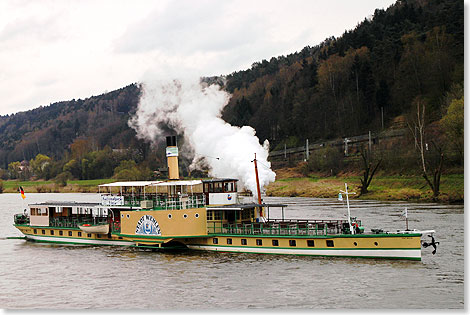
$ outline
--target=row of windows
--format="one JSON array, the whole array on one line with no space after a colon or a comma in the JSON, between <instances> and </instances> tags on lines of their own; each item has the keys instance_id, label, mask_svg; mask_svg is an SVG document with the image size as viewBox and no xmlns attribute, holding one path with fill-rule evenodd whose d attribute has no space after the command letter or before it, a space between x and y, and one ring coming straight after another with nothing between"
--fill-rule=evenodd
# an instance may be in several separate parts
<instances>
[{"instance_id":1,"label":"row of windows","mask_svg":"<svg viewBox=\"0 0 470 315\"><path fill-rule=\"evenodd\" d=\"M326 240L326 246L329 247L334 247L334 240ZM314 240L307 240L307 246L310 247L315 247L315 243ZM273 238L272 242L272 246L279 246L279 240ZM296 247L296 240L289 240L289 246L294 247ZM261 239L256 239L256 245L258 246L262 246L263 244L263 240ZM234 241L230 238L226 238L227 245L232 245ZM247 245L247 239L241 239L241 245ZM213 244L218 244L218 238L213 238ZM374 246L378 246L378 242L374 242ZM358 245L357 242L354 242L353 245L356 246Z\"/></svg>"},{"instance_id":2,"label":"row of windows","mask_svg":"<svg viewBox=\"0 0 470 315\"><path fill-rule=\"evenodd\" d=\"M184 219L188 218L188 215L187 214L183 214L183 218L186 218ZM195 213L195 218L199 218L199 214L197 213ZM172 214L168 214L168 218L171 219L172 219ZM130 217L130 215L128 214L126 214L126 218L129 219ZM121 214L121 218L124 218L124 214Z\"/></svg>"},{"instance_id":3,"label":"row of windows","mask_svg":"<svg viewBox=\"0 0 470 315\"><path fill-rule=\"evenodd\" d=\"M58 234L59 236L63 236L64 235L64 231L60 230L59 229ZM49 230L49 235L55 235L55 230ZM78 231L77 234L78 237L82 237L82 232ZM68 231L68 236L73 236L73 232L72 231ZM44 229L42 229L41 232L44 235L46 235L46 230ZM87 233L86 236L90 238L92 235L93 234ZM101 238L101 235L99 234L96 235L97 238ZM37 234L37 229L34 229L34 234Z\"/></svg>"},{"instance_id":4,"label":"row of windows","mask_svg":"<svg viewBox=\"0 0 470 315\"><path fill-rule=\"evenodd\" d=\"M313 240L307 240L307 246L310 247L315 247L315 241ZM334 241L332 240L326 240L326 246L329 247L334 247ZM289 240L289 246L294 247L298 246L296 240ZM273 238L272 242L272 246L279 246L279 240ZM259 246L263 246L263 239L256 239L256 245ZM229 245L233 244L233 240L231 238L227 238L226 241L228 245ZM247 245L247 239L241 239L241 245ZM218 244L219 242L218 238L213 238L213 244Z\"/></svg>"}]
</instances>

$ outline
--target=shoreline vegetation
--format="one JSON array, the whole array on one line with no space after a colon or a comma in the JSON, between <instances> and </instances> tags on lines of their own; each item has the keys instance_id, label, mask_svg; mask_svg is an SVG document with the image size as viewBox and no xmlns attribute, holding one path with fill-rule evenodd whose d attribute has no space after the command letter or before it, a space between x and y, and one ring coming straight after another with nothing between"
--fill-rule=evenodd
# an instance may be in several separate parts
<instances>
[{"instance_id":1,"label":"shoreline vegetation","mask_svg":"<svg viewBox=\"0 0 470 315\"><path fill-rule=\"evenodd\" d=\"M326 177L311 175L306 177L284 169L276 170L277 176L276 181L266 187L266 196L283 197L304 197L327 198L337 198L340 189L344 191L344 182L348 183L349 191L356 192L356 195L350 195L351 199L390 201L434 202L432 192L423 178L416 176L394 176L376 175L369 188L369 193L359 196L360 176L348 174ZM3 181L3 193L18 193L18 186L24 187L26 196L30 193L98 193L98 185L113 182L115 179L98 179L96 180L71 180L64 186L51 181L19 181L13 180ZM437 203L464 203L464 174L451 174L441 176L441 193L437 199Z\"/></svg>"}]
</instances>

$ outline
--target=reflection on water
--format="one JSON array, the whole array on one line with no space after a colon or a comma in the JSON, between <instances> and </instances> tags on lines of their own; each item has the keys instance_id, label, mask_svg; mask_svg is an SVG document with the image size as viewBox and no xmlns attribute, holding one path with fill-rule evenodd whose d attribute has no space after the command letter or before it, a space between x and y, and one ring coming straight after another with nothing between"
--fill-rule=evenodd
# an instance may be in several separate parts
<instances>
[{"instance_id":1,"label":"reflection on water","mask_svg":"<svg viewBox=\"0 0 470 315\"><path fill-rule=\"evenodd\" d=\"M163 309L205 309L296 308L300 309L355 308L463 308L464 276L464 237L463 205L412 204L400 202L351 201L351 214L361 219L366 229L381 228L388 230L402 229L406 226L400 215L407 206L410 228L423 229L436 229L436 238L440 243L436 256L429 249L424 249L422 262L408 261L352 258L322 258L316 257L202 252L183 250L165 253L121 247L101 247L45 245L5 237L22 235L12 226L12 216L25 207L16 195L2 194L0 198L0 211L4 214L0 219L0 308L46 308ZM267 198L265 202L289 204L284 215L291 218L346 218L346 210L341 202L331 199L299 198ZM28 194L29 203L50 200L71 200L96 201L96 195L76 194ZM270 214L270 218L280 218L282 214L273 208Z\"/></svg>"}]
</instances>

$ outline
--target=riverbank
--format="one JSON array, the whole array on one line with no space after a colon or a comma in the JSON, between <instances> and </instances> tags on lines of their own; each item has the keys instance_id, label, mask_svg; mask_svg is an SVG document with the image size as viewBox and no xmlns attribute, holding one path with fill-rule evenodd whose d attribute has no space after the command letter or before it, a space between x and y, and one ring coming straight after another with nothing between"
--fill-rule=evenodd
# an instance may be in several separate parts
<instances>
[{"instance_id":1,"label":"riverbank","mask_svg":"<svg viewBox=\"0 0 470 315\"><path fill-rule=\"evenodd\" d=\"M281 169L276 171L276 181L266 187L266 195L280 197L301 197L336 198L340 190L344 190L344 182L348 183L349 190L353 192L359 192L360 176L356 175L346 175L327 177L313 176L305 177L294 169ZM422 177L416 176L386 176L376 175L369 188L369 193L365 195L351 195L351 198L367 199L389 201L405 201L432 202L432 193ZM53 181L3 181L4 193L17 193L19 186L23 187L26 194L31 193L98 193L98 185L113 182L113 179L98 179L96 180L78 180L68 181L66 186L59 185ZM441 193L437 202L448 203L464 203L464 174L453 174L441 176Z\"/></svg>"},{"instance_id":2,"label":"riverbank","mask_svg":"<svg viewBox=\"0 0 470 315\"><path fill-rule=\"evenodd\" d=\"M268 196L291 197L337 198L339 190L344 190L344 182L348 183L349 191L354 192L359 192L360 182L360 176L356 175L344 175L327 177L313 176L305 177L294 169L281 169L276 171L277 176L276 181L266 187L266 193ZM349 196L352 198L393 201L433 202L432 192L424 179L418 176L390 176L376 175L369 186L369 193L359 196L358 194ZM441 193L437 201L444 203L464 203L464 174L452 174L441 176Z\"/></svg>"}]
</instances>

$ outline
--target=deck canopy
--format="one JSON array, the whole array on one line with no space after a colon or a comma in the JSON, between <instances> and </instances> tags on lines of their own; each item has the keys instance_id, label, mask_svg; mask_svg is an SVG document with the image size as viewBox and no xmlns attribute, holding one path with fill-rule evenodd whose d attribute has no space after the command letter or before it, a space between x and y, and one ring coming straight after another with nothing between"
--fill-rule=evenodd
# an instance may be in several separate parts
<instances>
[{"instance_id":1,"label":"deck canopy","mask_svg":"<svg viewBox=\"0 0 470 315\"><path fill-rule=\"evenodd\" d=\"M249 209L257 207L287 207L287 205L283 204L268 204L262 203L264 204L250 203L246 203L242 204L234 204L218 206L211 206L207 207L207 210L220 210L225 211L232 210L241 211L245 209Z\"/></svg>"},{"instance_id":2,"label":"deck canopy","mask_svg":"<svg viewBox=\"0 0 470 315\"><path fill-rule=\"evenodd\" d=\"M151 186L160 183L162 183L162 181L126 181L124 182L115 182L107 184L102 184L98 186L100 187L140 187Z\"/></svg>"},{"instance_id":3,"label":"deck canopy","mask_svg":"<svg viewBox=\"0 0 470 315\"><path fill-rule=\"evenodd\" d=\"M185 180L181 181L174 181L156 182L151 184L151 186L191 186L195 185L202 184L202 181L200 180Z\"/></svg>"}]
</instances>

